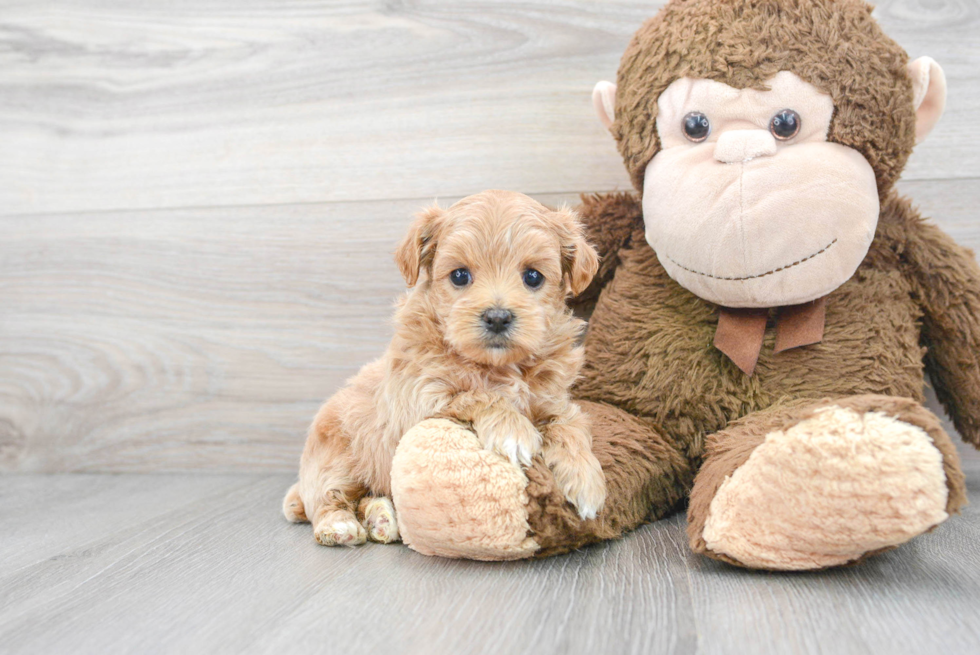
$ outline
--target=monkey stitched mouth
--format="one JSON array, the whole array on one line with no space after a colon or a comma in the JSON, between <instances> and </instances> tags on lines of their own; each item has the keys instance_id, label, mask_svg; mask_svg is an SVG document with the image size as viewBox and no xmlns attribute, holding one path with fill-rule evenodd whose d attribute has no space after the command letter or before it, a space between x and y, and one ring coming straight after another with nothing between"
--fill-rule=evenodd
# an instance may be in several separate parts
<instances>
[{"instance_id":1,"label":"monkey stitched mouth","mask_svg":"<svg viewBox=\"0 0 980 655\"><path fill-rule=\"evenodd\" d=\"M837 241L836 238L827 245L813 254L786 265L773 269L764 273L757 274L739 277L731 276L732 277L718 276L694 270L685 266L668 256L666 258L679 267L686 271L709 278L728 281L741 281L760 278L783 271L801 264L814 258L830 249Z\"/></svg>"}]
</instances>

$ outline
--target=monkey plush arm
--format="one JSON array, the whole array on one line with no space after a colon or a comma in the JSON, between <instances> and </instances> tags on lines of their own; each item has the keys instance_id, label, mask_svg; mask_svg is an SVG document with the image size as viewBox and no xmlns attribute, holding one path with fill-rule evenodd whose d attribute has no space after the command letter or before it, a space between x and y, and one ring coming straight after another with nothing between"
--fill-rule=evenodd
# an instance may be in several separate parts
<instances>
[{"instance_id":1,"label":"monkey plush arm","mask_svg":"<svg viewBox=\"0 0 980 655\"><path fill-rule=\"evenodd\" d=\"M961 436L976 447L980 447L980 269L972 251L957 244L937 226L925 222L906 205L908 235L902 255L910 270L914 290L923 309L922 343L927 349L925 362L939 399L946 409Z\"/></svg>"},{"instance_id":2,"label":"monkey plush arm","mask_svg":"<svg viewBox=\"0 0 980 655\"><path fill-rule=\"evenodd\" d=\"M640 199L632 193L622 192L620 193L581 195L582 204L577 209L582 222L586 239L595 247L600 259L599 269L592 282L584 291L569 301L570 306L579 310L586 308L590 309L604 286L613 276L615 269L619 263L619 250L635 239L643 239L643 226L642 209Z\"/></svg>"}]
</instances>

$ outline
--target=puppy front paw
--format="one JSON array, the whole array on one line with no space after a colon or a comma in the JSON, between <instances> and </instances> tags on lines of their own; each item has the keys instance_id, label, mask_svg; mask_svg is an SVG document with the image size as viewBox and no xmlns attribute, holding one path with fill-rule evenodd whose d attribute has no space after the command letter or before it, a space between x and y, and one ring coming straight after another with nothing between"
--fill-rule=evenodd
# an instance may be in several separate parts
<instances>
[{"instance_id":1,"label":"puppy front paw","mask_svg":"<svg viewBox=\"0 0 980 655\"><path fill-rule=\"evenodd\" d=\"M394 507L389 499L385 497L365 497L359 502L359 515L363 516L363 524L367 531L368 539L375 542L386 544L399 541L400 537L396 520Z\"/></svg>"},{"instance_id":2,"label":"puppy front paw","mask_svg":"<svg viewBox=\"0 0 980 655\"><path fill-rule=\"evenodd\" d=\"M531 421L523 415L515 412L480 417L474 423L474 428L486 449L493 450L507 458L516 466L530 466L533 457L541 451L543 437Z\"/></svg>"},{"instance_id":3,"label":"puppy front paw","mask_svg":"<svg viewBox=\"0 0 980 655\"><path fill-rule=\"evenodd\" d=\"M314 535L317 542L325 546L354 546L362 544L366 541L367 534L363 526L350 513L335 513L325 517L318 522L314 529Z\"/></svg>"},{"instance_id":4,"label":"puppy front paw","mask_svg":"<svg viewBox=\"0 0 980 655\"><path fill-rule=\"evenodd\" d=\"M580 517L584 520L596 518L603 506L607 495L607 490L604 475L598 461L590 451L573 457L564 457L550 463L556 483L566 498L577 510Z\"/></svg>"}]
</instances>

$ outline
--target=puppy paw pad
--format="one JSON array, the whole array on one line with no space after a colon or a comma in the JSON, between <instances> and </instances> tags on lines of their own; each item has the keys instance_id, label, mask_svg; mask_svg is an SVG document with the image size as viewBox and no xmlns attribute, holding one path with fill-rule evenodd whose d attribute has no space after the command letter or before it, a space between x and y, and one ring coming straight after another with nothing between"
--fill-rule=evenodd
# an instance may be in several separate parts
<instances>
[{"instance_id":1,"label":"puppy paw pad","mask_svg":"<svg viewBox=\"0 0 980 655\"><path fill-rule=\"evenodd\" d=\"M362 510L364 517L364 525L367 530L368 538L372 541L380 543L391 543L399 540L399 534L394 509L389 499L381 497L371 499L362 505Z\"/></svg>"},{"instance_id":2,"label":"puppy paw pad","mask_svg":"<svg viewBox=\"0 0 980 655\"><path fill-rule=\"evenodd\" d=\"M366 541L366 533L363 527L355 520L344 520L332 523L315 531L315 537L317 542L325 546L354 546L362 544Z\"/></svg>"}]
</instances>

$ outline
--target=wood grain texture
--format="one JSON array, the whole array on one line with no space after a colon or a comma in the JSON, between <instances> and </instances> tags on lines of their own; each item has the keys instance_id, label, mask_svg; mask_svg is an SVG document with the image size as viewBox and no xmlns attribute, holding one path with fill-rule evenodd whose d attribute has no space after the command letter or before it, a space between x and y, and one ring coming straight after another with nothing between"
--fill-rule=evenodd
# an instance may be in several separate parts
<instances>
[{"instance_id":1,"label":"wood grain texture","mask_svg":"<svg viewBox=\"0 0 980 655\"><path fill-rule=\"evenodd\" d=\"M0 477L0 516L6 537L0 541L0 651L7 653L200 653L385 652L433 655L464 653L702 653L975 653L980 647L980 558L976 546L980 531L980 455L964 451L972 505L932 533L855 568L814 574L751 573L695 556L687 549L682 515L646 526L623 539L539 562L485 563L422 557L401 545L330 549L315 545L308 525L287 524L278 512L279 500L292 478L285 475L8 475Z\"/></svg>"},{"instance_id":2,"label":"wood grain texture","mask_svg":"<svg viewBox=\"0 0 980 655\"><path fill-rule=\"evenodd\" d=\"M0 470L51 471L295 470L308 424L320 403L364 364L381 354L390 338L392 305L405 286L390 256L420 201L366 203L14 217L0 217L0 446ZM541 199L556 203L566 197L546 196Z\"/></svg>"},{"instance_id":3,"label":"wood grain texture","mask_svg":"<svg viewBox=\"0 0 980 655\"><path fill-rule=\"evenodd\" d=\"M13 214L462 196L488 188L511 188L537 194L630 188L612 141L593 116L589 94L596 80L613 78L628 38L663 2L543 0L528 3L335 1L301 2L198 0L158 3L100 0L36 2L3 0L0 11L0 214ZM876 13L886 31L915 56L929 54L944 65L950 86L947 116L908 163L907 180L980 176L980 133L971 127L980 108L980 0L883 0Z\"/></svg>"},{"instance_id":4,"label":"wood grain texture","mask_svg":"<svg viewBox=\"0 0 980 655\"><path fill-rule=\"evenodd\" d=\"M313 205L0 217L0 422L0 470L43 471L294 471L307 425L320 403L363 365L382 353L391 335L391 305L405 287L389 255L413 214L423 202L407 200ZM901 189L964 244L980 249L974 206L980 195L980 179L904 182ZM575 195L538 196L546 203L575 202Z\"/></svg>"},{"instance_id":5,"label":"wood grain texture","mask_svg":"<svg viewBox=\"0 0 980 655\"><path fill-rule=\"evenodd\" d=\"M445 202L488 187L519 189L552 204L591 191L630 187L612 140L592 116L589 92L597 79L612 79L628 37L663 2L546 0L527 3L210 0L165 2L0 0L0 473L0 653L253 653L311 652L486 653L974 653L980 651L980 454L962 449L972 505L933 533L857 568L809 575L773 575L739 571L690 554L680 515L643 528L625 539L540 562L489 564L424 558L399 545L330 550L315 545L308 526L288 525L278 513L280 497L292 480L307 424L319 403L365 362L381 353L390 336L391 303L404 287L389 255L414 210L438 196ZM910 160L901 188L963 244L980 249L980 133L971 128L980 109L980 0L879 1L877 18L913 56L930 54L943 64L949 83L948 115ZM141 472L117 474L43 475L13 471Z\"/></svg>"},{"instance_id":6,"label":"wood grain texture","mask_svg":"<svg viewBox=\"0 0 980 655\"><path fill-rule=\"evenodd\" d=\"M0 466L27 470L163 470L214 466L225 469L293 469L308 423L320 402L363 364L381 354L390 336L391 304L405 287L389 255L418 202L394 203L182 211L145 214L58 215L0 219L0 365L6 373L0 379Z\"/></svg>"}]
</instances>

